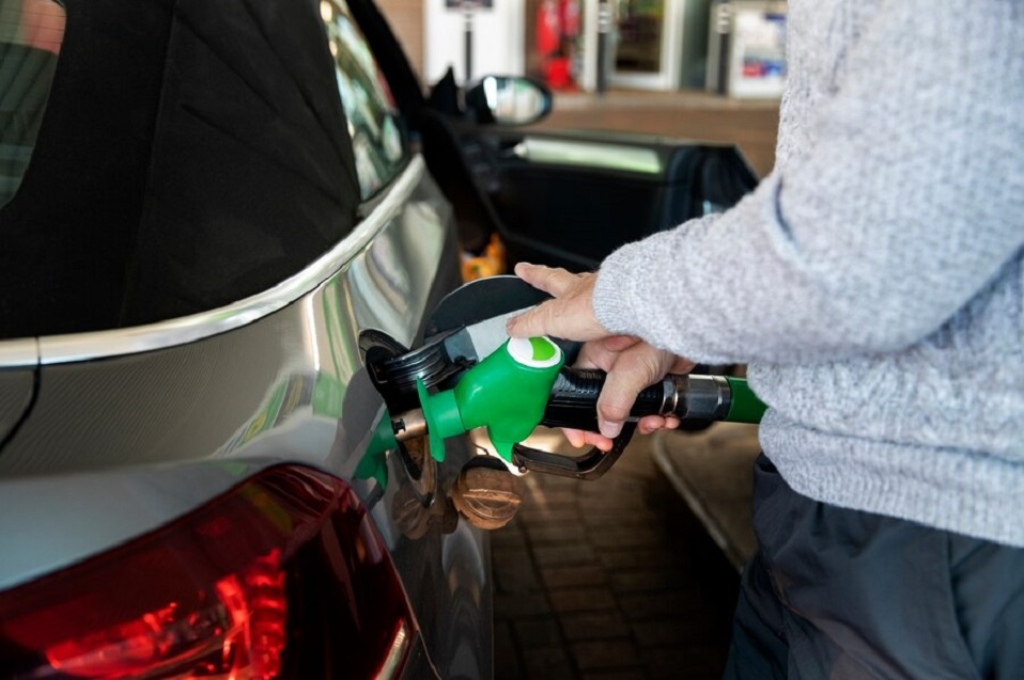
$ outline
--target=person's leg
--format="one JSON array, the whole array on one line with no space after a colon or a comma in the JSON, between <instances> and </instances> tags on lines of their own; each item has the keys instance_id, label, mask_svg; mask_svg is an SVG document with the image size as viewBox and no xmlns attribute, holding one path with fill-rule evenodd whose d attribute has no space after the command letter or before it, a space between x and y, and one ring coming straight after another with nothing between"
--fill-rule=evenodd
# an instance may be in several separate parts
<instances>
[{"instance_id":1,"label":"person's leg","mask_svg":"<svg viewBox=\"0 0 1024 680\"><path fill-rule=\"evenodd\" d=\"M726 670L723 676L725 680L783 680L787 677L786 672L789 648L784 638L784 623L782 607L775 595L767 572L762 565L759 555L755 555L743 571L740 590L733 621L732 638Z\"/></svg>"},{"instance_id":2,"label":"person's leg","mask_svg":"<svg viewBox=\"0 0 1024 680\"><path fill-rule=\"evenodd\" d=\"M950 573L956 613L966 645L982 678L1019 678L1024 676L1024 551L961 536L950 535Z\"/></svg>"},{"instance_id":3,"label":"person's leg","mask_svg":"<svg viewBox=\"0 0 1024 680\"><path fill-rule=\"evenodd\" d=\"M724 675L725 680L776 680L786 678L789 647L785 637L785 611L777 596L759 550L744 568L733 622L732 637L726 669ZM761 515L760 523L770 525L777 519L773 516L765 516L774 510L762 501L775 495L780 478L763 453L755 462L754 479L754 503L755 525L759 524L756 516Z\"/></svg>"},{"instance_id":4,"label":"person's leg","mask_svg":"<svg viewBox=\"0 0 1024 680\"><path fill-rule=\"evenodd\" d=\"M862 677L945 678L1017 677L1024 665L1024 550L1000 546L899 520L818 503L793 492L763 455L755 468L755 525L760 545L760 554L745 574L737 616L728 678L858 678Z\"/></svg>"}]
</instances>

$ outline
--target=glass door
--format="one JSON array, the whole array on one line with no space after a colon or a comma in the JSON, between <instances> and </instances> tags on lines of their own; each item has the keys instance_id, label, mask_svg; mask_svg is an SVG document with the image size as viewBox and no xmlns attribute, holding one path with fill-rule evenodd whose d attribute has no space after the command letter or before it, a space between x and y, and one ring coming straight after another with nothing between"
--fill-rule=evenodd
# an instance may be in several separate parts
<instances>
[{"instance_id":1,"label":"glass door","mask_svg":"<svg viewBox=\"0 0 1024 680\"><path fill-rule=\"evenodd\" d=\"M619 76L660 74L663 68L663 35L665 31L665 0L616 0L615 22L616 30L614 56L614 73Z\"/></svg>"},{"instance_id":2,"label":"glass door","mask_svg":"<svg viewBox=\"0 0 1024 680\"><path fill-rule=\"evenodd\" d=\"M615 87L658 90L673 90L692 85L689 73L695 61L706 56L710 0L583 0L583 15L581 84L585 90L597 89L598 77L597 53L601 27L606 29L605 71L608 85Z\"/></svg>"}]
</instances>

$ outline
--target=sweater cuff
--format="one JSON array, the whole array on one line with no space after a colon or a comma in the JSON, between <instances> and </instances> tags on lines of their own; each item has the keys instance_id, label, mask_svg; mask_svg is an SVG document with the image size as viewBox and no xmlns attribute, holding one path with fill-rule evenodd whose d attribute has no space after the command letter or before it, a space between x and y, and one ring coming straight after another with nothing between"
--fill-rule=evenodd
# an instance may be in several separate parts
<instances>
[{"instance_id":1,"label":"sweater cuff","mask_svg":"<svg viewBox=\"0 0 1024 680\"><path fill-rule=\"evenodd\" d=\"M629 275L633 267L631 263L636 259L636 252L641 246L639 242L625 245L614 252L603 261L597 275L592 301L594 312L598 320L605 329L616 334L635 334L635 325L632 321L631 314L634 310L633 297L633 288L636 278Z\"/></svg>"}]
</instances>

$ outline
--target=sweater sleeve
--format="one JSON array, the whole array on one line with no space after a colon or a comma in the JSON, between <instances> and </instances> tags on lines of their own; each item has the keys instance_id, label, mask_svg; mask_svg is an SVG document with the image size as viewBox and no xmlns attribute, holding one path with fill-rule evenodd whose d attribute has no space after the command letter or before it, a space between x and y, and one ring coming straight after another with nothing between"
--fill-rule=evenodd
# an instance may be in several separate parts
<instances>
[{"instance_id":1,"label":"sweater sleeve","mask_svg":"<svg viewBox=\"0 0 1024 680\"><path fill-rule=\"evenodd\" d=\"M803 113L813 147L796 151L738 205L715 220L697 220L615 251L600 268L593 302L599 319L611 331L634 334L697 361L783 363L832 360L905 348L931 334L975 296L1018 254L1024 242L1024 122L1019 110L1024 97L1024 11L1018 3L983 0L955 10L924 0L885 0L848 52L833 91Z\"/></svg>"}]
</instances>

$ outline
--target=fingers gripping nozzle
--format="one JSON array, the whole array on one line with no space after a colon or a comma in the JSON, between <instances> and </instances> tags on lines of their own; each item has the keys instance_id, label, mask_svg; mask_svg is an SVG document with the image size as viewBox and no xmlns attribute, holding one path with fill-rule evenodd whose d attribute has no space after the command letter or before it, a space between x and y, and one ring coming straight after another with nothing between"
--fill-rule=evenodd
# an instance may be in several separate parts
<instances>
[{"instance_id":1,"label":"fingers gripping nozzle","mask_svg":"<svg viewBox=\"0 0 1024 680\"><path fill-rule=\"evenodd\" d=\"M670 375L643 389L636 397L629 416L634 419L652 415L673 416L684 422L707 421L721 421L757 423L764 413L765 407L750 390L745 380L729 376L707 375ZM597 432L596 404L607 377L604 371L596 369L563 368L553 386L542 424L549 427L567 427Z\"/></svg>"}]
</instances>

